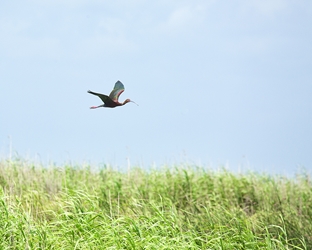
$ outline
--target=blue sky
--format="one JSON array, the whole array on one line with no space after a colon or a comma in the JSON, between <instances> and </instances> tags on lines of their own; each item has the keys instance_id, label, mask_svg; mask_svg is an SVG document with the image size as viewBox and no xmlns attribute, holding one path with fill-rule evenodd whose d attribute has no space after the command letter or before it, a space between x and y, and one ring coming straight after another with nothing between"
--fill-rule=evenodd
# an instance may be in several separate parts
<instances>
[{"instance_id":1,"label":"blue sky","mask_svg":"<svg viewBox=\"0 0 312 250\"><path fill-rule=\"evenodd\" d=\"M10 147L21 156L28 159L38 159L43 162L89 162L93 164L106 163L123 169L129 165L146 167L177 164L181 162L212 167L227 166L231 170L244 169L281 173L297 171L298 167L312 168L312 1L274 0L243 0L233 1L201 0L183 1L169 0L163 1L131 0L127 1L73 0L27 0L23 1L2 1L0 5L0 151L2 159L10 156ZM102 104L100 99L87 93L87 90L109 94L117 80L123 81L126 89L119 100L129 98L139 103L139 107L131 103L119 108L89 110L90 106Z\"/></svg>"}]
</instances>

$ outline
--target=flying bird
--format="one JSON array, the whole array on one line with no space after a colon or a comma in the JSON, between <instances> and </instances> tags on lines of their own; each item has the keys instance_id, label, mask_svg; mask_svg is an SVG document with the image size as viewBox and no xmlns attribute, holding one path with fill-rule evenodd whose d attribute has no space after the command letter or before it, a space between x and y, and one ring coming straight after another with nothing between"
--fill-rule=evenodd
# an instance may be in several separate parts
<instances>
[{"instance_id":1,"label":"flying bird","mask_svg":"<svg viewBox=\"0 0 312 250\"><path fill-rule=\"evenodd\" d=\"M129 99L127 99L122 103L119 102L118 99L121 94L122 93L123 93L125 89L123 84L119 81L118 80L115 84L114 88L109 95L109 96L102 94L93 92L89 90L88 89L88 93L98 96L104 103L104 104L98 106L94 106L90 107L90 109L94 109L102 107L116 108L115 107L124 105L129 102L133 102L137 105L139 105Z\"/></svg>"}]
</instances>

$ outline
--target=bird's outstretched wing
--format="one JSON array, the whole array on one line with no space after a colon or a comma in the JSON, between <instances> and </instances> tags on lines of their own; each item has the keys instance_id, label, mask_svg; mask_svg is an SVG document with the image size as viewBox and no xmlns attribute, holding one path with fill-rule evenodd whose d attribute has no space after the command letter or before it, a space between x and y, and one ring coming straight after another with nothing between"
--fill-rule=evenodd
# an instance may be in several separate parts
<instances>
[{"instance_id":1,"label":"bird's outstretched wing","mask_svg":"<svg viewBox=\"0 0 312 250\"><path fill-rule=\"evenodd\" d=\"M110 98L115 102L117 102L120 95L125 89L123 84L119 81L118 80L115 84L114 88L111 92L109 96L109 98Z\"/></svg>"},{"instance_id":2,"label":"bird's outstretched wing","mask_svg":"<svg viewBox=\"0 0 312 250\"><path fill-rule=\"evenodd\" d=\"M90 91L89 89L88 92L88 93L98 96L106 105L110 105L112 102L112 100L109 96L102 94Z\"/></svg>"}]
</instances>

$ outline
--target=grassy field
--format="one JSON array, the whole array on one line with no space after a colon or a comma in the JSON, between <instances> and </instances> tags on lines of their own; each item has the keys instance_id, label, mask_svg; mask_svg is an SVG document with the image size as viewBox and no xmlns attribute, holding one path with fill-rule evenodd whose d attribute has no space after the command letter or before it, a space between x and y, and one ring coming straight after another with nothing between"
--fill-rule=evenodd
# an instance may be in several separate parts
<instances>
[{"instance_id":1,"label":"grassy field","mask_svg":"<svg viewBox=\"0 0 312 250\"><path fill-rule=\"evenodd\" d=\"M125 173L107 168L97 171L92 171L89 166L54 166L46 168L34 165L21 160L7 161L3 159L0 163L0 249L173 249L312 249L312 178L305 174L299 174L296 178L288 179L284 177L250 173L241 175L222 170L218 171L203 170L203 168L175 166L146 171L137 167Z\"/></svg>"}]
</instances>

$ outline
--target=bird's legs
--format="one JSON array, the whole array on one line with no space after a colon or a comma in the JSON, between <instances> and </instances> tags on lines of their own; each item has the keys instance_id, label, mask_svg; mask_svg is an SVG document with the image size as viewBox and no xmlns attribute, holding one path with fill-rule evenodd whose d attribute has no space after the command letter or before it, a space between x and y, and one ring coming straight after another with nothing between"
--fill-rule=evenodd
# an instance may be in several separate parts
<instances>
[{"instance_id":1,"label":"bird's legs","mask_svg":"<svg viewBox=\"0 0 312 250\"><path fill-rule=\"evenodd\" d=\"M100 105L98 106L91 106L90 109L94 109L102 107L104 107L104 105Z\"/></svg>"}]
</instances>

